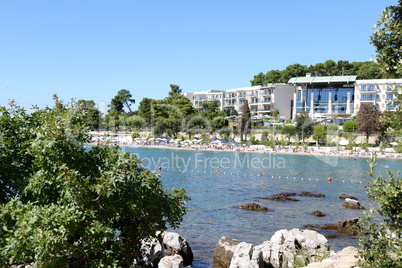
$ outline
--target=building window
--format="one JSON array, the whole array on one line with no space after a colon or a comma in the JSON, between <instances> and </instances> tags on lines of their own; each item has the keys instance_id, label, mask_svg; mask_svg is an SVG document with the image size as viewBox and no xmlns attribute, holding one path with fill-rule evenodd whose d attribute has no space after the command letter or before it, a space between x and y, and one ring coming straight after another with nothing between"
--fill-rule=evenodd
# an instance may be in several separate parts
<instances>
[{"instance_id":1,"label":"building window","mask_svg":"<svg viewBox=\"0 0 402 268\"><path fill-rule=\"evenodd\" d=\"M371 101L375 100L375 95L373 94L370 94L366 95L362 95L361 98L362 101Z\"/></svg>"},{"instance_id":2,"label":"building window","mask_svg":"<svg viewBox=\"0 0 402 268\"><path fill-rule=\"evenodd\" d=\"M396 105L391 104L387 104L386 107L387 110L395 110Z\"/></svg>"},{"instance_id":3,"label":"building window","mask_svg":"<svg viewBox=\"0 0 402 268\"><path fill-rule=\"evenodd\" d=\"M393 91L395 88L395 86L393 85L387 85L386 90L387 91Z\"/></svg>"}]
</instances>

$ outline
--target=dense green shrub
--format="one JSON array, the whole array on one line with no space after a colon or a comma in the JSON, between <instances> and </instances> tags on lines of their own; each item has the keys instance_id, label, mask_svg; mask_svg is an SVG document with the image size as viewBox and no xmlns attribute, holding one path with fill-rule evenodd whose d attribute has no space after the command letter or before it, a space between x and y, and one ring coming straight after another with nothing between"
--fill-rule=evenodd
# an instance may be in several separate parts
<instances>
[{"instance_id":1,"label":"dense green shrub","mask_svg":"<svg viewBox=\"0 0 402 268\"><path fill-rule=\"evenodd\" d=\"M344 132L355 132L357 130L357 126L355 120L349 120L344 123L342 127Z\"/></svg>"},{"instance_id":2,"label":"dense green shrub","mask_svg":"<svg viewBox=\"0 0 402 268\"><path fill-rule=\"evenodd\" d=\"M121 151L118 147L95 146L87 150L84 145L90 139L82 113L74 104L66 106L56 99L55 107L28 113L11 102L11 108L0 107L0 267L9 267L15 264L22 265L34 262L40 267L130 267L139 253L141 241L155 236L156 232L167 229L168 225L176 229L186 211L184 203L188 199L183 189L174 189L172 193L165 191L157 174L142 168L139 161L134 155Z\"/></svg>"},{"instance_id":3,"label":"dense green shrub","mask_svg":"<svg viewBox=\"0 0 402 268\"><path fill-rule=\"evenodd\" d=\"M334 124L329 125L327 127L327 131L330 132L336 132L338 129L338 125Z\"/></svg>"},{"instance_id":4,"label":"dense green shrub","mask_svg":"<svg viewBox=\"0 0 402 268\"><path fill-rule=\"evenodd\" d=\"M361 232L359 240L361 247L359 251L359 255L362 259L359 265L363 268L402 267L402 181L398 174L396 176L390 172L388 178L381 178L383 177L374 178L374 167L376 164L373 157L369 162L370 168L369 174L372 180L369 183L366 188L368 192L368 197L377 203L378 207L367 210L360 221Z\"/></svg>"}]
</instances>

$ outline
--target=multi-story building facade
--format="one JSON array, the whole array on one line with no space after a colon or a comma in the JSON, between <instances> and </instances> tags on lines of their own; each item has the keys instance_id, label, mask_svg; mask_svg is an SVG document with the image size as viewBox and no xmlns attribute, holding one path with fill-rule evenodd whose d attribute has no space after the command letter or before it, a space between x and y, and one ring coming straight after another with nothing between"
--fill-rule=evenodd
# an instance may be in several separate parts
<instances>
[{"instance_id":1,"label":"multi-story building facade","mask_svg":"<svg viewBox=\"0 0 402 268\"><path fill-rule=\"evenodd\" d=\"M296 114L302 111L308 111L312 118L325 118L350 117L354 112L353 108L355 83L357 76L337 76L315 77L308 75L305 77L296 77L289 80L289 84L294 85L294 103L296 103L293 109L293 118L295 118Z\"/></svg>"},{"instance_id":2,"label":"multi-story building facade","mask_svg":"<svg viewBox=\"0 0 402 268\"><path fill-rule=\"evenodd\" d=\"M402 79L371 79L367 80L357 80L355 88L355 98L354 107L356 112L362 103L366 103L376 105L381 112L388 110L395 111L395 106L389 102L391 102L395 96L394 91L397 88L402 86Z\"/></svg>"},{"instance_id":3,"label":"multi-story building facade","mask_svg":"<svg viewBox=\"0 0 402 268\"><path fill-rule=\"evenodd\" d=\"M394 97L393 90L397 87L402 87L402 79L379 79L357 80L357 76L336 76L314 77L308 74L304 77L297 77L291 78L287 84L270 84L259 86L254 86L225 90L226 91L215 90L201 91L186 95L192 101L194 108L202 108L201 103L207 101L218 100L220 103L220 109L234 109L241 115L244 101L248 100L250 110L253 116L262 117L271 115L274 110L278 109L281 116L285 119L295 119L297 114L302 111L307 111L313 119L329 119L348 120L351 116L356 115L361 103L365 103L376 104L381 111L396 109L393 105L389 103Z\"/></svg>"},{"instance_id":4,"label":"multi-story building facade","mask_svg":"<svg viewBox=\"0 0 402 268\"><path fill-rule=\"evenodd\" d=\"M265 115L270 115L277 108L282 116L287 119L291 118L291 104L293 96L293 87L286 84L267 84L269 85L245 87L243 88L230 89L225 91L211 90L199 92L195 92L192 97L193 106L196 108L202 108L201 103L205 101L219 100L221 109L235 109L240 114L243 112L242 107L245 100L247 100L249 104L250 110L253 115L261 117Z\"/></svg>"},{"instance_id":5,"label":"multi-story building facade","mask_svg":"<svg viewBox=\"0 0 402 268\"><path fill-rule=\"evenodd\" d=\"M202 108L201 103L203 102L217 100L220 102L220 109L223 110L224 106L224 91L214 90L207 90L209 91L204 91L194 92L190 101L192 101L194 107L198 109Z\"/></svg>"}]
</instances>

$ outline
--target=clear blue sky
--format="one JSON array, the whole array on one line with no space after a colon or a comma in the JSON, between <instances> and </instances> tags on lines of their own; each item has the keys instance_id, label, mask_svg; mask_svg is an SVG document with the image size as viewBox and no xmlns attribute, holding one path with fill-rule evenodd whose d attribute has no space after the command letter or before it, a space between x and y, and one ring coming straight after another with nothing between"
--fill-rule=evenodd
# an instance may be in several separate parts
<instances>
[{"instance_id":1,"label":"clear blue sky","mask_svg":"<svg viewBox=\"0 0 402 268\"><path fill-rule=\"evenodd\" d=\"M32 105L53 106L52 93L56 93L64 100L68 102L71 98L93 100L97 103L109 103L119 89L128 89L137 101L135 109L144 96L162 100L170 89L169 84L177 84L186 92L202 91L211 89L220 90L249 86L253 75L273 69L283 70L286 66L296 63L309 65L330 60L369 61L375 54L373 46L369 43L372 27L379 19L379 15L386 6L397 4L398 0L339 0L335 1L305 0L135 0L106 1L102 0L63 0L57 1L29 0L0 0L0 105L5 105L13 98L21 105L28 108Z\"/></svg>"}]
</instances>

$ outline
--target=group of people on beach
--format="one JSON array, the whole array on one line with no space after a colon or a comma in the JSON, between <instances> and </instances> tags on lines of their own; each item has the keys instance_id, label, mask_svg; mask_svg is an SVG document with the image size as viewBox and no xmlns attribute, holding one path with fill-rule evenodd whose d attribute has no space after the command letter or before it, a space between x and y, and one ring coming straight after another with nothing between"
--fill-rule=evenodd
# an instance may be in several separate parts
<instances>
[{"instance_id":1,"label":"group of people on beach","mask_svg":"<svg viewBox=\"0 0 402 268\"><path fill-rule=\"evenodd\" d=\"M201 140L197 141L183 141L179 142L174 140L165 140L161 141L151 140L144 138L133 139L128 136L117 138L113 138L101 136L93 136L92 144L103 144L133 147L148 147L161 148L178 149L197 150L216 151L249 152L271 153L300 154L312 154L334 156L365 157L370 157L376 151L377 157L396 158L402 158L402 154L398 153L387 153L375 149L367 151L360 148L347 149L345 146L333 147L305 146L297 146L293 145L285 146L277 145L273 147L270 147L262 145L251 145L247 143L227 142L229 143L211 142L208 144L202 143Z\"/></svg>"}]
</instances>

